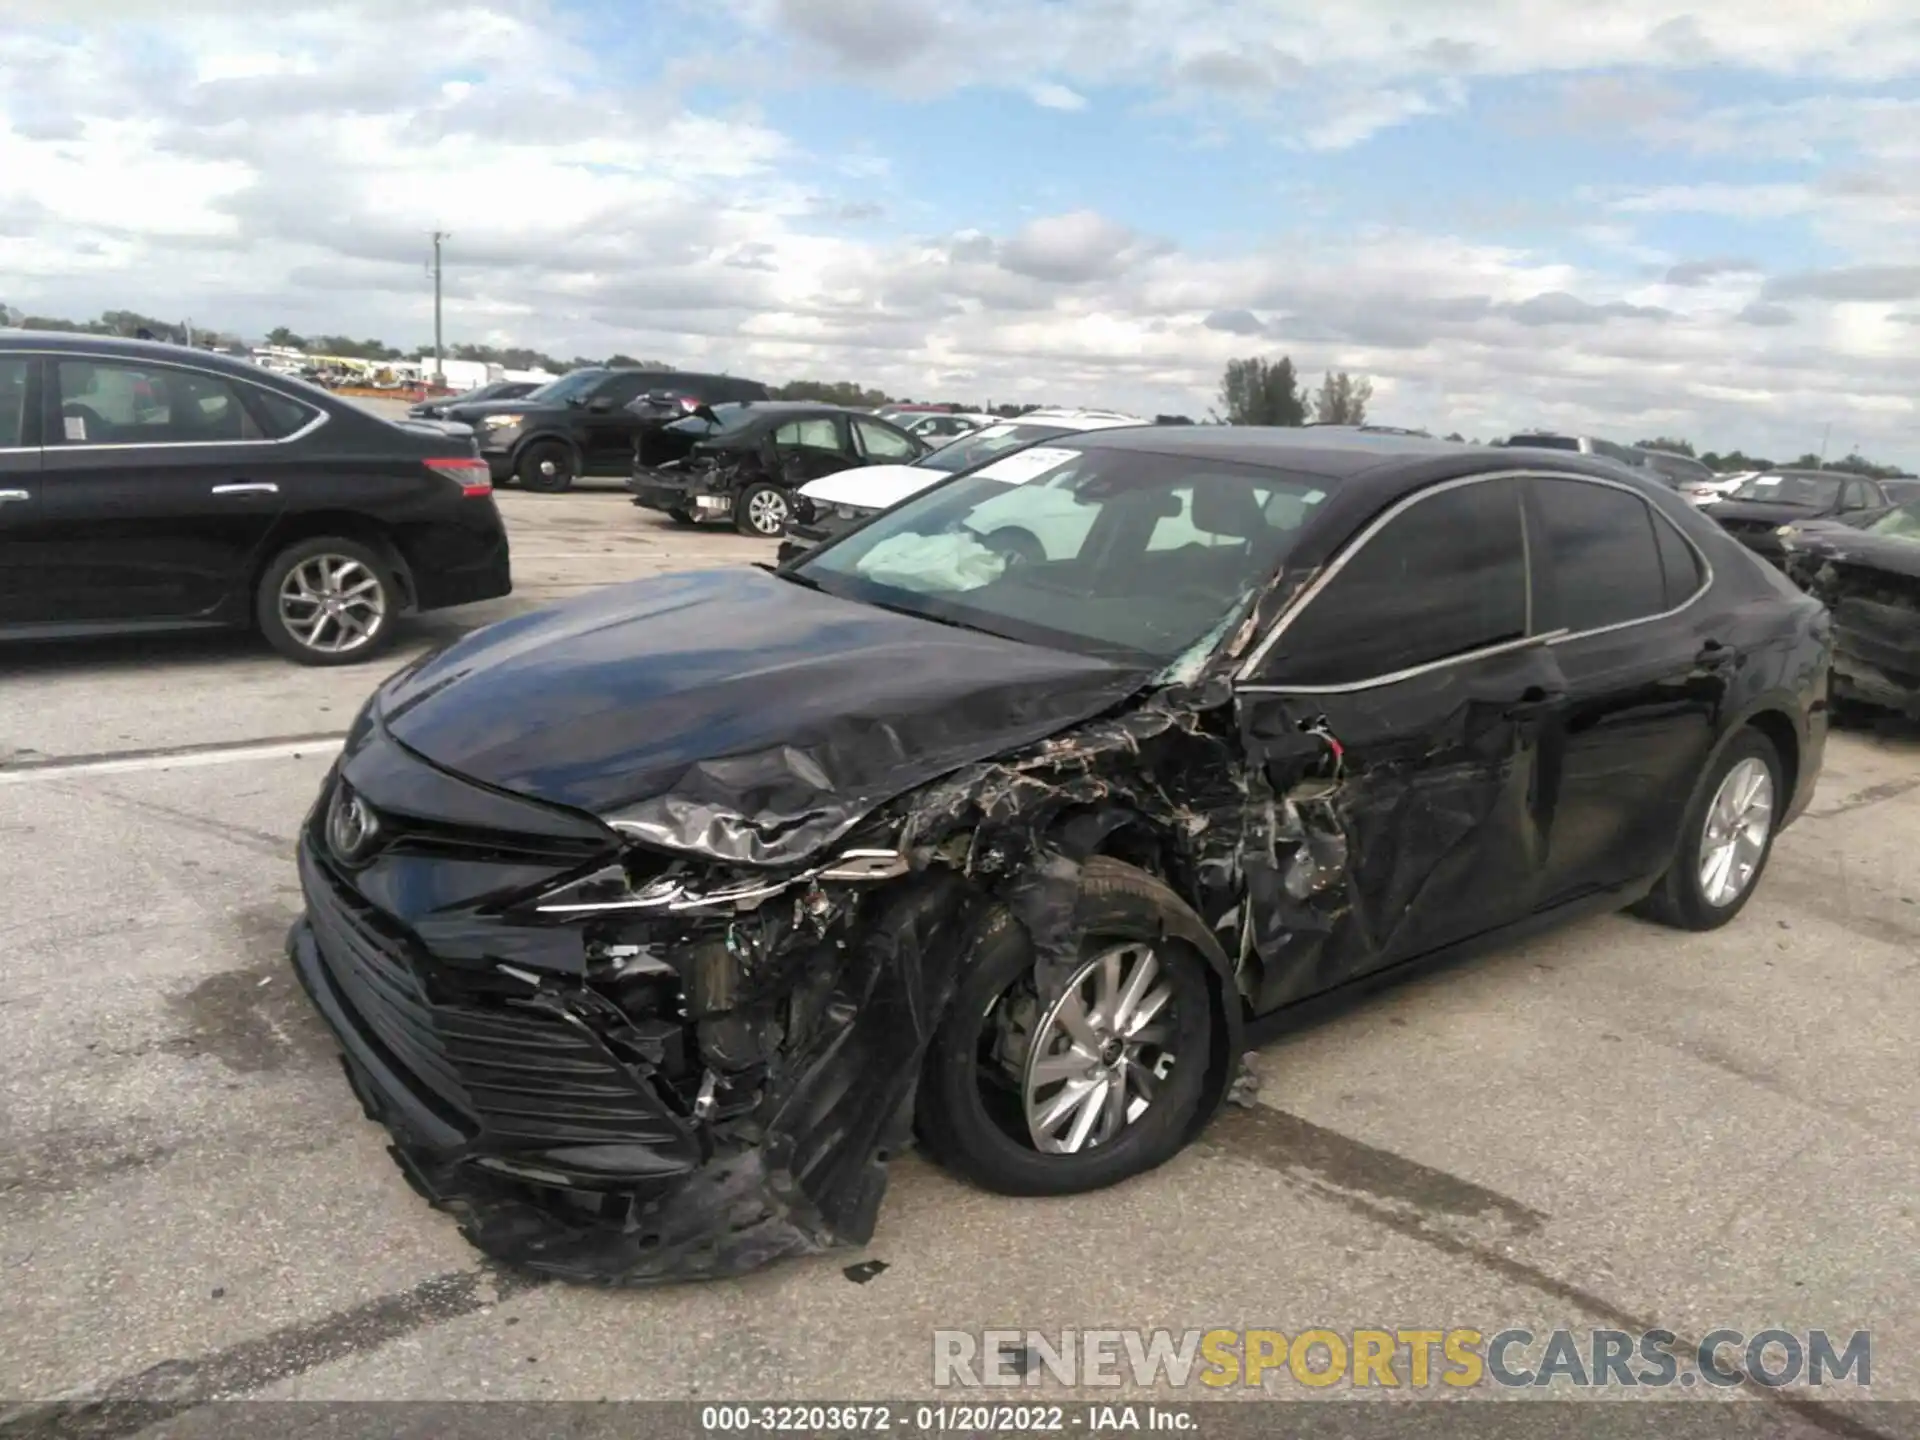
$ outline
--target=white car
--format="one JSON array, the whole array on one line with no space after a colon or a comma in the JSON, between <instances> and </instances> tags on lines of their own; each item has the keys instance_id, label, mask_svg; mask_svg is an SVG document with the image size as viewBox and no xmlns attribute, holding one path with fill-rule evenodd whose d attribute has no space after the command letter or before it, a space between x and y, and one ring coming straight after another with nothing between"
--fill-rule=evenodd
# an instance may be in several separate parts
<instances>
[{"instance_id":1,"label":"white car","mask_svg":"<svg viewBox=\"0 0 1920 1440\"><path fill-rule=\"evenodd\" d=\"M1000 417L985 414L962 412L937 412L917 415L897 414L891 419L898 427L936 447L940 447L999 422Z\"/></svg>"},{"instance_id":2,"label":"white car","mask_svg":"<svg viewBox=\"0 0 1920 1440\"><path fill-rule=\"evenodd\" d=\"M1036 410L1010 420L998 420L931 452L911 464L855 467L803 485L778 556L782 564L929 486L998 455L1053 438L1091 430L1146 425L1149 421L1119 412L1094 410Z\"/></svg>"}]
</instances>

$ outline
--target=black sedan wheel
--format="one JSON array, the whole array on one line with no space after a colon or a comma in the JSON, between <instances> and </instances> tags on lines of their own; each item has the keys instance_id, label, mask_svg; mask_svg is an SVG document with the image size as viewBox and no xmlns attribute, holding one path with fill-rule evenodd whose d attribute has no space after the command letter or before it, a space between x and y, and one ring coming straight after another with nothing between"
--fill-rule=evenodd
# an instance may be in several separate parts
<instances>
[{"instance_id":1,"label":"black sedan wheel","mask_svg":"<svg viewBox=\"0 0 1920 1440\"><path fill-rule=\"evenodd\" d=\"M522 454L516 467L516 476L523 488L540 493L561 493L571 488L575 477L575 463L571 448L558 441L538 441L528 447Z\"/></svg>"},{"instance_id":2,"label":"black sedan wheel","mask_svg":"<svg viewBox=\"0 0 1920 1440\"><path fill-rule=\"evenodd\" d=\"M785 491L767 483L758 483L748 487L735 502L735 522L741 533L762 538L776 538L783 534L791 513L791 504Z\"/></svg>"},{"instance_id":3,"label":"black sedan wheel","mask_svg":"<svg viewBox=\"0 0 1920 1440\"><path fill-rule=\"evenodd\" d=\"M386 562L368 546L342 537L320 537L299 542L279 554L267 567L256 593L256 620L263 635L283 656L308 666L333 666L357 663L376 657L392 643L399 604L399 593Z\"/></svg>"},{"instance_id":4,"label":"black sedan wheel","mask_svg":"<svg viewBox=\"0 0 1920 1440\"><path fill-rule=\"evenodd\" d=\"M1168 894L1140 871L1096 860L1084 872L1078 914L1083 929L1080 959L1059 992L1041 997L1025 933L1008 914L991 922L929 1051L919 1099L918 1128L929 1149L951 1168L991 1191L1026 1195L1067 1194L1102 1188L1156 1167L1178 1152L1191 1133L1215 1043L1206 962L1190 945L1167 932Z\"/></svg>"},{"instance_id":5,"label":"black sedan wheel","mask_svg":"<svg viewBox=\"0 0 1920 1440\"><path fill-rule=\"evenodd\" d=\"M1778 822L1790 798L1783 787L1783 767L1776 747L1763 733L1751 728L1740 731L1720 754L1688 809L1674 863L1657 888L1636 909L1637 913L1675 927L1700 931L1716 929L1732 920L1750 899L1768 860Z\"/></svg>"}]
</instances>

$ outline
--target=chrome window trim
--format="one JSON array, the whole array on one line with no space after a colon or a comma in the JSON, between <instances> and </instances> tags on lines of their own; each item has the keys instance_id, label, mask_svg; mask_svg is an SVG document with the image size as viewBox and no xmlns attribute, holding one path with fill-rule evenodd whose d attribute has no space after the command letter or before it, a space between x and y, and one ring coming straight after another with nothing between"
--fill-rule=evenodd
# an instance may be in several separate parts
<instances>
[{"instance_id":1,"label":"chrome window trim","mask_svg":"<svg viewBox=\"0 0 1920 1440\"><path fill-rule=\"evenodd\" d=\"M300 397L281 392L247 377L229 374L169 358L147 361L145 357L132 357L58 349L8 349L0 355L24 354L96 364L136 366L149 363L159 367L187 371L219 380L245 384L314 410L314 418L294 432L276 439L201 441L139 441L72 444L59 439L39 447L19 447L63 453L82 451L179 448L195 449L288 444L310 435L331 419L329 412Z\"/></svg>"},{"instance_id":2,"label":"chrome window trim","mask_svg":"<svg viewBox=\"0 0 1920 1440\"><path fill-rule=\"evenodd\" d=\"M1375 688L1452 666L1541 644L1553 646L1671 618L1694 606L1712 587L1716 576L1709 556L1660 507L1631 485L1605 477L1538 469L1490 471L1442 482L1401 498L1361 530L1287 607L1234 674L1235 690L1253 694L1337 694ZM1333 686L1312 686L1260 683L1251 678L1290 624L1319 596L1357 553L1396 518L1428 498L1470 485L1505 480L1570 480L1621 490L1646 505L1656 524L1668 524L1694 556L1702 571L1701 583L1680 604L1646 616L1578 632L1562 629L1480 648L1375 677ZM1522 496L1523 575L1527 589L1525 623L1532 631L1532 549L1523 491Z\"/></svg>"}]
</instances>

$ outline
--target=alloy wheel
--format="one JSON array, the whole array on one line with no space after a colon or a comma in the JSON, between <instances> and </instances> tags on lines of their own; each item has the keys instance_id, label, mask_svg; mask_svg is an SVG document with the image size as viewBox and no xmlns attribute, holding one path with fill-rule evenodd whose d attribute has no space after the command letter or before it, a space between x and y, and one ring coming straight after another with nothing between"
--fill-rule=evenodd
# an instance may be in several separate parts
<instances>
[{"instance_id":1,"label":"alloy wheel","mask_svg":"<svg viewBox=\"0 0 1920 1440\"><path fill-rule=\"evenodd\" d=\"M1043 1154L1074 1154L1109 1142L1146 1113L1176 1060L1172 1051L1174 990L1150 944L1135 942L1110 948L1082 966L1036 1027L1027 1050L1023 1079L1024 1109L1030 1141Z\"/></svg>"},{"instance_id":2,"label":"alloy wheel","mask_svg":"<svg viewBox=\"0 0 1920 1440\"><path fill-rule=\"evenodd\" d=\"M788 518L789 508L786 500L779 492L769 489L763 489L752 495L748 509L749 523L758 534L769 536L776 536L782 533Z\"/></svg>"},{"instance_id":3,"label":"alloy wheel","mask_svg":"<svg viewBox=\"0 0 1920 1440\"><path fill-rule=\"evenodd\" d=\"M1773 821L1775 789L1771 771L1762 760L1748 756L1729 769L1707 810L1701 846L1699 876L1702 894L1708 904L1720 909L1735 903L1749 887L1764 856Z\"/></svg>"},{"instance_id":4,"label":"alloy wheel","mask_svg":"<svg viewBox=\"0 0 1920 1440\"><path fill-rule=\"evenodd\" d=\"M289 634L305 648L324 654L346 654L370 644L387 621L387 598L383 581L363 562L350 556L326 553L305 558L288 571L278 590L279 617Z\"/></svg>"}]
</instances>

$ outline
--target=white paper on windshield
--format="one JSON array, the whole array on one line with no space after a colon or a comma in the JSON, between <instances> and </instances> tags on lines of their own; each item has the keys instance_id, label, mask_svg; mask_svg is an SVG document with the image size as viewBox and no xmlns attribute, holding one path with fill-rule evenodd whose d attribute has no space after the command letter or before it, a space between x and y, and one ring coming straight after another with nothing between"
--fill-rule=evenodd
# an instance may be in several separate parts
<instances>
[{"instance_id":1,"label":"white paper on windshield","mask_svg":"<svg viewBox=\"0 0 1920 1440\"><path fill-rule=\"evenodd\" d=\"M975 472L975 476L1015 485L1028 483L1078 457L1080 452L1059 448L1035 447L1019 451L991 463Z\"/></svg>"},{"instance_id":2,"label":"white paper on windshield","mask_svg":"<svg viewBox=\"0 0 1920 1440\"><path fill-rule=\"evenodd\" d=\"M65 416L64 421L64 430L65 438L69 441L83 441L87 439L85 418L76 416Z\"/></svg>"},{"instance_id":3,"label":"white paper on windshield","mask_svg":"<svg viewBox=\"0 0 1920 1440\"><path fill-rule=\"evenodd\" d=\"M1781 482L1781 477L1774 476L1772 477L1763 477L1756 479L1753 483L1757 486L1778 486Z\"/></svg>"}]
</instances>

